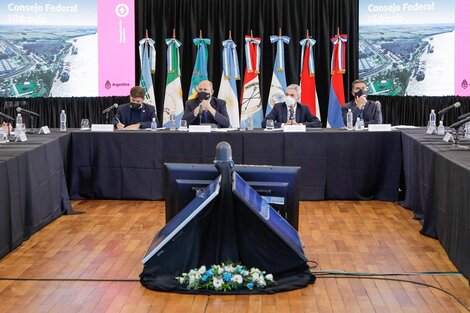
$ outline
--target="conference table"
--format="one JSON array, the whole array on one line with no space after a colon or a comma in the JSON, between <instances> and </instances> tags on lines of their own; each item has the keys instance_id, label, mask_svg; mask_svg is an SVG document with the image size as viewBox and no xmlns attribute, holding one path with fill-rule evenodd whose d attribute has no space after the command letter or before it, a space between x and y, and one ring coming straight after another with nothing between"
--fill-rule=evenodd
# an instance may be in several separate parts
<instances>
[{"instance_id":1,"label":"conference table","mask_svg":"<svg viewBox=\"0 0 470 313\"><path fill-rule=\"evenodd\" d=\"M212 163L215 157L215 147L221 140L231 144L233 161L237 164L269 165L278 166L302 166L299 181L299 199L304 200L345 199L358 199L362 200L375 199L390 201L397 201L401 169L401 135L400 131L384 132L348 132L344 130L321 129L307 132L289 133L262 130L201 133L189 133L177 131L125 131L104 133L72 132L71 146L72 154L70 165L70 195L72 199L133 199L154 200L163 199L163 177L164 163L196 163L203 164Z\"/></svg>"},{"instance_id":2,"label":"conference table","mask_svg":"<svg viewBox=\"0 0 470 313\"><path fill-rule=\"evenodd\" d=\"M0 257L2 257L17 247L34 233L61 215L73 212L70 204L64 169L65 156L67 157L66 150L70 144L70 134L56 133L45 136L28 136L28 142L0 143Z\"/></svg>"},{"instance_id":3,"label":"conference table","mask_svg":"<svg viewBox=\"0 0 470 313\"><path fill-rule=\"evenodd\" d=\"M421 233L439 240L454 264L463 274L466 278L470 280L470 197L469 193L470 181L470 150L464 151L454 151L450 149L451 144L442 140L442 136L427 135L423 129L402 131L404 183L405 198L399 203L403 206L412 210L416 218L420 220L422 224ZM470 147L470 141L463 141L462 146Z\"/></svg>"},{"instance_id":4,"label":"conference table","mask_svg":"<svg viewBox=\"0 0 470 313\"><path fill-rule=\"evenodd\" d=\"M176 131L132 131L94 132L72 129L64 133L54 132L48 135L30 135L27 142L0 144L0 175L2 183L0 190L0 257L12 250L33 233L61 214L72 214L69 199L128 199L163 200L164 162L211 164L215 157L215 147L222 140L231 144L234 163L241 164L301 166L299 181L299 199L304 200L338 199L400 201L401 205L410 209L423 225L422 234L439 239L450 258L465 277L470 278L470 197L467 191L470 180L470 151L451 151L449 143L444 142L440 136L426 135L424 128L385 132L349 131L333 129L323 129L297 133L258 130L203 133L191 133Z\"/></svg>"}]
</instances>

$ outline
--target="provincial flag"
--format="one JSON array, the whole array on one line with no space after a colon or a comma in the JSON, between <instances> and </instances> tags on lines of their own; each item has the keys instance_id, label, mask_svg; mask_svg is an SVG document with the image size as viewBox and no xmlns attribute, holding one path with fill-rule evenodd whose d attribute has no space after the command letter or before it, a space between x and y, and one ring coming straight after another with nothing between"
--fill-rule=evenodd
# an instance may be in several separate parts
<instances>
[{"instance_id":1,"label":"provincial flag","mask_svg":"<svg viewBox=\"0 0 470 313\"><path fill-rule=\"evenodd\" d=\"M188 99L194 99L197 94L197 87L200 82L204 80L208 80L207 66L208 60L208 48L207 46L211 44L211 40L206 38L194 38L193 41L194 45L198 48L198 51L196 57L195 63L191 80L190 91L189 89Z\"/></svg>"},{"instance_id":2,"label":"provincial flag","mask_svg":"<svg viewBox=\"0 0 470 313\"><path fill-rule=\"evenodd\" d=\"M345 104L345 100L343 80L343 75L346 69L346 49L347 35L341 35L339 33L331 39L333 46L333 51L331 63L331 82L330 86L328 110L327 127L336 128L345 127L342 116L341 110L341 106Z\"/></svg>"},{"instance_id":3,"label":"provincial flag","mask_svg":"<svg viewBox=\"0 0 470 313\"><path fill-rule=\"evenodd\" d=\"M165 40L168 46L167 51L167 73L165 95L162 124L165 127L169 128L170 114L174 112L176 119L176 125L179 125L179 121L181 120L184 111L183 104L181 81L180 62L179 47L181 46L181 42L174 38L169 38Z\"/></svg>"},{"instance_id":4,"label":"provincial flag","mask_svg":"<svg viewBox=\"0 0 470 313\"><path fill-rule=\"evenodd\" d=\"M316 41L310 37L308 37L300 41L300 45L302 46L301 59L301 70L300 68L301 76L300 86L301 88L301 100L300 102L308 106L310 110L317 118L321 119L320 113L320 109L316 89L315 68L314 63L314 53L313 49Z\"/></svg>"},{"instance_id":5,"label":"provincial flag","mask_svg":"<svg viewBox=\"0 0 470 313\"><path fill-rule=\"evenodd\" d=\"M285 89L286 89L285 62L284 61L284 44L289 44L290 38L286 36L281 36L272 35L270 38L271 43L276 43L277 47L276 58L273 71L269 94L267 107L266 108L266 115L270 113L275 103L283 102Z\"/></svg>"},{"instance_id":6,"label":"provincial flag","mask_svg":"<svg viewBox=\"0 0 470 313\"><path fill-rule=\"evenodd\" d=\"M139 41L139 49L141 60L141 69L140 86L146 91L145 98L145 103L156 106L154 90L151 74L151 68L155 69L155 64L150 64L150 60L155 61L155 49L154 47L155 41L149 38L145 38Z\"/></svg>"},{"instance_id":7,"label":"provincial flag","mask_svg":"<svg viewBox=\"0 0 470 313\"><path fill-rule=\"evenodd\" d=\"M246 67L241 97L241 116L240 118L241 122L246 123L249 116L253 116L253 124L254 128L261 128L261 124L263 119L263 115L259 77L260 65L260 56L261 58L260 47L261 40L262 39L250 36L245 36L245 45Z\"/></svg>"},{"instance_id":8,"label":"provincial flag","mask_svg":"<svg viewBox=\"0 0 470 313\"><path fill-rule=\"evenodd\" d=\"M235 128L239 128L239 104L235 79L236 80L240 80L240 73L236 48L236 44L230 39L222 42L223 48L222 58L223 62L223 71L218 94L218 98L225 100L229 117L231 127Z\"/></svg>"}]
</instances>

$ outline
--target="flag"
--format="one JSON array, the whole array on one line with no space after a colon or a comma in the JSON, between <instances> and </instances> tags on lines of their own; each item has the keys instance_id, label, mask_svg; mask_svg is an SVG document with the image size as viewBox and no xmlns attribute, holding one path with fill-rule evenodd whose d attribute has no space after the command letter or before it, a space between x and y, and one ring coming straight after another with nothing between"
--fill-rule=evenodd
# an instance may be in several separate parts
<instances>
[{"instance_id":1,"label":"flag","mask_svg":"<svg viewBox=\"0 0 470 313\"><path fill-rule=\"evenodd\" d=\"M208 58L208 46L211 42L211 40L206 38L194 38L193 41L194 45L199 48L198 50L191 80L190 91L189 89L188 99L192 99L196 97L197 93L197 87L199 83L204 80L208 80L207 66Z\"/></svg>"},{"instance_id":2,"label":"flag","mask_svg":"<svg viewBox=\"0 0 470 313\"><path fill-rule=\"evenodd\" d=\"M301 59L301 66L300 70L301 74L301 80L300 84L301 90L301 103L305 104L309 107L311 112L317 117L321 119L317 93L316 90L315 67L314 64L314 53L313 48L316 42L315 40L309 37L300 41L300 45L302 46Z\"/></svg>"},{"instance_id":3,"label":"flag","mask_svg":"<svg viewBox=\"0 0 470 313\"><path fill-rule=\"evenodd\" d=\"M246 67L241 97L241 122L247 123L246 121L249 116L253 116L253 124L255 128L261 128L261 123L263 119L263 113L261 100L260 85L259 81L260 59L261 55L260 48L261 39L250 36L245 36L245 45Z\"/></svg>"},{"instance_id":4,"label":"flag","mask_svg":"<svg viewBox=\"0 0 470 313\"><path fill-rule=\"evenodd\" d=\"M167 51L167 73L165 95L163 114L163 119L162 124L169 129L170 113L174 113L176 118L176 125L178 125L183 115L183 105L181 81L179 47L181 46L181 42L174 38L169 38L165 40L168 46Z\"/></svg>"},{"instance_id":5,"label":"flag","mask_svg":"<svg viewBox=\"0 0 470 313\"><path fill-rule=\"evenodd\" d=\"M336 128L345 127L342 116L341 110L341 106L345 104L345 99L343 83L343 74L345 73L346 65L345 67L346 49L347 35L340 35L339 33L331 39L333 45L333 51L331 63L331 80L329 97L328 112L327 127Z\"/></svg>"},{"instance_id":6,"label":"flag","mask_svg":"<svg viewBox=\"0 0 470 313\"><path fill-rule=\"evenodd\" d=\"M270 113L275 103L283 102L285 89L286 89L285 64L284 59L284 43L289 45L290 38L286 36L281 36L272 35L270 38L271 43L276 43L277 47L276 58L273 71L268 100L268 103L266 109L266 115Z\"/></svg>"},{"instance_id":7,"label":"flag","mask_svg":"<svg viewBox=\"0 0 470 313\"><path fill-rule=\"evenodd\" d=\"M240 76L237 52L236 49L236 45L231 39L223 41L223 51L222 55L223 65L223 71L218 94L218 98L225 100L229 117L231 127L238 128L239 126L239 105L235 79L236 80L240 80Z\"/></svg>"},{"instance_id":8,"label":"flag","mask_svg":"<svg viewBox=\"0 0 470 313\"><path fill-rule=\"evenodd\" d=\"M150 64L150 60L155 61L155 52L154 43L156 42L149 38L145 38L139 41L139 49L141 60L141 71L140 86L146 91L145 98L145 102L151 105L156 106L155 97L152 79L151 74L151 68L155 69L155 64Z\"/></svg>"}]
</instances>

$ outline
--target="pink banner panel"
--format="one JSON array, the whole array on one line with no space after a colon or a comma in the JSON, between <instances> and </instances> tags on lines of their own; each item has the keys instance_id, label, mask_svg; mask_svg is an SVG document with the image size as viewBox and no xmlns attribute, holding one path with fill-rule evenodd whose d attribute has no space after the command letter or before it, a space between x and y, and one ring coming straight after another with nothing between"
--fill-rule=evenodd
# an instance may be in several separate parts
<instances>
[{"instance_id":1,"label":"pink banner panel","mask_svg":"<svg viewBox=\"0 0 470 313\"><path fill-rule=\"evenodd\" d=\"M98 1L98 33L99 41L98 45L99 57L99 96L111 96L128 95L129 91L135 84L135 48L137 44L135 40L134 27L134 0L121 0L117 2L108 0L109 1Z\"/></svg>"},{"instance_id":2,"label":"pink banner panel","mask_svg":"<svg viewBox=\"0 0 470 313\"><path fill-rule=\"evenodd\" d=\"M470 21L468 14L470 11L470 1L466 0L456 0L455 5L456 6L455 13L455 41L456 49L455 62L456 66L455 71L455 91L456 95L465 96L470 96L470 60L468 51L468 47L470 38Z\"/></svg>"}]
</instances>

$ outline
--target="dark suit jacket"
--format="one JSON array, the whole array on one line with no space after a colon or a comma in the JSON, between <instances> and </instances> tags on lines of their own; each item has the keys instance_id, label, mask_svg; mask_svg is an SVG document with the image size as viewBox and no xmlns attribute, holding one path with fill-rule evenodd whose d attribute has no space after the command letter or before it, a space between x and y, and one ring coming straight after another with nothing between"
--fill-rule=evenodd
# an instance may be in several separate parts
<instances>
[{"instance_id":1,"label":"dark suit jacket","mask_svg":"<svg viewBox=\"0 0 470 313\"><path fill-rule=\"evenodd\" d=\"M377 124L381 123L382 117L380 108L376 105L375 101L367 100L363 111L364 124L366 128L369 124ZM355 124L358 116L360 116L361 111L356 105L354 100L347 103L341 108L344 124L347 125L347 115L348 109L351 109L353 116L353 124Z\"/></svg>"},{"instance_id":2,"label":"dark suit jacket","mask_svg":"<svg viewBox=\"0 0 470 313\"><path fill-rule=\"evenodd\" d=\"M136 123L140 123L140 128L150 128L152 119L153 118L157 119L156 120L158 126L160 124L156 115L156 111L154 106L144 103L140 109L140 121L131 121L131 105L132 104L128 103L118 106L117 112L113 120L114 125L118 124L119 121L126 126ZM118 122L117 117L119 120Z\"/></svg>"},{"instance_id":3,"label":"dark suit jacket","mask_svg":"<svg viewBox=\"0 0 470 313\"><path fill-rule=\"evenodd\" d=\"M208 119L209 119L208 123L216 124L220 128L228 128L230 125L230 123L226 107L226 101L212 97L210 103L212 107L217 111L214 117L212 114L208 113ZM200 105L200 100L197 98L190 100L186 101L185 106L185 111L182 119L186 120L189 125L199 125L200 123L199 115L194 117L193 111Z\"/></svg>"},{"instance_id":4,"label":"dark suit jacket","mask_svg":"<svg viewBox=\"0 0 470 313\"><path fill-rule=\"evenodd\" d=\"M322 126L321 122L316 116L312 114L308 106L298 103L297 104L295 115L295 121L306 125L306 127L310 127L321 128ZM276 128L280 128L282 124L287 122L287 115L288 109L286 104L287 103L284 102L275 104L273 108L270 113L266 116L262 122L262 127L265 128L266 126L266 120L271 119L273 120Z\"/></svg>"}]
</instances>

